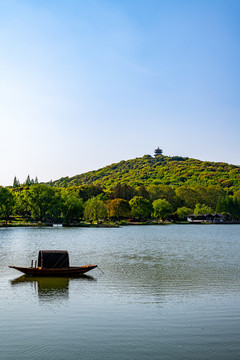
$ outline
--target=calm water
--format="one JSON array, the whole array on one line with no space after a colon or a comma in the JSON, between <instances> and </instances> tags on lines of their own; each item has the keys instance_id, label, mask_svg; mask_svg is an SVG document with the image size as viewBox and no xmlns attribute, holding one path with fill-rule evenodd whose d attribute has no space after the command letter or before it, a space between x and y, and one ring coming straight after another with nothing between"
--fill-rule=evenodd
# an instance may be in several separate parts
<instances>
[{"instance_id":1,"label":"calm water","mask_svg":"<svg viewBox=\"0 0 240 360\"><path fill-rule=\"evenodd\" d=\"M106 360L179 359L217 359L240 360L240 225L234 225L174 225L170 226L132 226L113 229L94 229L86 228L0 229L0 322L0 354L2 360L41 360L102 359ZM40 249L63 249L69 250L71 265L80 265L97 262L104 275L96 268L83 278L27 278L15 270L8 268L8 265L30 266L31 260L36 258Z\"/></svg>"}]
</instances>

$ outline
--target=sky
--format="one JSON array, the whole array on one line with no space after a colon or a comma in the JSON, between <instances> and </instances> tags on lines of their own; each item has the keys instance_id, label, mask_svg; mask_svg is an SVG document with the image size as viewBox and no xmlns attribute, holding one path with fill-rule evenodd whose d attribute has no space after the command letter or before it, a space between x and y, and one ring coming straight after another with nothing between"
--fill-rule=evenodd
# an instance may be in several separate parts
<instances>
[{"instance_id":1,"label":"sky","mask_svg":"<svg viewBox=\"0 0 240 360\"><path fill-rule=\"evenodd\" d=\"M121 161L153 154L158 145L166 156L184 156L206 161L223 162L240 165L240 0L55 0L0 0L0 186L12 185L14 177L24 182L28 175L43 182L84 173Z\"/></svg>"}]
</instances>

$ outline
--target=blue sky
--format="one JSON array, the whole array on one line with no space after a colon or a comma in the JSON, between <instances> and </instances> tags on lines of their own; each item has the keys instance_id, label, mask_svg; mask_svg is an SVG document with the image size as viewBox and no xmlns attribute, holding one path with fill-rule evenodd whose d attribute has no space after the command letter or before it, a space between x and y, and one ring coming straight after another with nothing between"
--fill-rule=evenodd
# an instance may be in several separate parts
<instances>
[{"instance_id":1,"label":"blue sky","mask_svg":"<svg viewBox=\"0 0 240 360\"><path fill-rule=\"evenodd\" d=\"M240 144L239 140L240 130L240 1L236 0L144 0L15 0L0 0L0 158L1 162L0 185L12 185L14 175L23 183L29 173L32 178L38 177L39 181L55 180L63 176L70 176L97 169L109 164L153 153L159 145L165 155L177 155L212 161L221 161L239 165Z\"/></svg>"}]
</instances>

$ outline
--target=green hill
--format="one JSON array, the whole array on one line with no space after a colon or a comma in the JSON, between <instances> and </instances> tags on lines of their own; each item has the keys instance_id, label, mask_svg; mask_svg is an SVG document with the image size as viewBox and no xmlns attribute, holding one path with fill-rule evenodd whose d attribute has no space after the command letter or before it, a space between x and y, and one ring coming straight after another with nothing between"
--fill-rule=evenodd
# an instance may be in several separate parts
<instances>
[{"instance_id":1,"label":"green hill","mask_svg":"<svg viewBox=\"0 0 240 360\"><path fill-rule=\"evenodd\" d=\"M98 185L104 188L108 189L113 187L120 183L124 183L135 187L141 185L147 186L151 184L160 185L170 185L174 187L178 187L184 185L191 186L204 185L202 186L218 185L227 190L235 191L240 189L240 166L232 165L226 163L216 162L202 161L185 157L176 156L172 157L161 155L154 157L148 155L138 158L120 162L105 167L98 170L89 172L69 178L69 177L62 178L53 182L52 185L61 187L64 186L87 185Z\"/></svg>"}]
</instances>

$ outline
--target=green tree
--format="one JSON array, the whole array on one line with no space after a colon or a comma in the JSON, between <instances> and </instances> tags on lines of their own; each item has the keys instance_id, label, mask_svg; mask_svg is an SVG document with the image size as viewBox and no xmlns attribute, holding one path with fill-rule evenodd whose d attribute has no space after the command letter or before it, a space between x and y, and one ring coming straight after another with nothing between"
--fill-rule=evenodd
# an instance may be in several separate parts
<instances>
[{"instance_id":1,"label":"green tree","mask_svg":"<svg viewBox=\"0 0 240 360\"><path fill-rule=\"evenodd\" d=\"M155 218L163 220L166 220L172 212L172 207L170 203L165 199L158 199L154 201L152 205L153 205L153 214Z\"/></svg>"},{"instance_id":2,"label":"green tree","mask_svg":"<svg viewBox=\"0 0 240 360\"><path fill-rule=\"evenodd\" d=\"M177 209L176 213L179 219L183 220L187 218L186 217L193 211L189 208L185 207L181 207Z\"/></svg>"},{"instance_id":3,"label":"green tree","mask_svg":"<svg viewBox=\"0 0 240 360\"><path fill-rule=\"evenodd\" d=\"M195 216L196 215L198 215L203 214L201 215L211 214L213 211L210 207L204 204L198 204L200 203L196 204L194 211Z\"/></svg>"},{"instance_id":4,"label":"green tree","mask_svg":"<svg viewBox=\"0 0 240 360\"><path fill-rule=\"evenodd\" d=\"M63 186L65 188L69 187L68 186L68 177L66 177L65 179L64 177Z\"/></svg>"},{"instance_id":5,"label":"green tree","mask_svg":"<svg viewBox=\"0 0 240 360\"><path fill-rule=\"evenodd\" d=\"M194 209L195 206L198 202L198 197L197 193L194 189L193 187L185 186L186 185L179 187L176 190L176 194L182 206L184 206Z\"/></svg>"},{"instance_id":6,"label":"green tree","mask_svg":"<svg viewBox=\"0 0 240 360\"><path fill-rule=\"evenodd\" d=\"M83 200L79 197L78 193L68 192L64 189L62 193L62 213L64 220L65 223L69 225L72 221L79 221L80 217L81 219L83 215L84 207Z\"/></svg>"},{"instance_id":7,"label":"green tree","mask_svg":"<svg viewBox=\"0 0 240 360\"><path fill-rule=\"evenodd\" d=\"M78 189L79 195L83 200L85 202L89 199L93 197L95 197L103 193L103 191L101 187L100 186L90 185L83 185L81 186L77 186L74 188Z\"/></svg>"},{"instance_id":8,"label":"green tree","mask_svg":"<svg viewBox=\"0 0 240 360\"><path fill-rule=\"evenodd\" d=\"M239 205L239 201L235 195L233 196L226 195L224 199L223 201L222 199L222 210L225 210L222 212L225 212L231 215L233 219L238 219L240 215L239 210L240 210Z\"/></svg>"},{"instance_id":9,"label":"green tree","mask_svg":"<svg viewBox=\"0 0 240 360\"><path fill-rule=\"evenodd\" d=\"M240 190L238 190L234 192L234 197L239 200L237 201L240 201Z\"/></svg>"},{"instance_id":10,"label":"green tree","mask_svg":"<svg viewBox=\"0 0 240 360\"><path fill-rule=\"evenodd\" d=\"M170 204L171 202L172 206L176 203L176 195L174 190L171 186L165 185L158 185L152 184L147 187L147 190L150 195L150 200L153 201L159 199L166 199Z\"/></svg>"},{"instance_id":11,"label":"green tree","mask_svg":"<svg viewBox=\"0 0 240 360\"><path fill-rule=\"evenodd\" d=\"M238 220L240 217L240 201L234 194L233 199L233 210L232 214L233 218Z\"/></svg>"},{"instance_id":12,"label":"green tree","mask_svg":"<svg viewBox=\"0 0 240 360\"><path fill-rule=\"evenodd\" d=\"M24 184L24 185L29 186L31 185L31 182L30 175L28 175Z\"/></svg>"},{"instance_id":13,"label":"green tree","mask_svg":"<svg viewBox=\"0 0 240 360\"><path fill-rule=\"evenodd\" d=\"M25 186L29 186L33 184L34 184L34 179L32 179L31 180L30 175L28 175L26 180L24 184Z\"/></svg>"},{"instance_id":14,"label":"green tree","mask_svg":"<svg viewBox=\"0 0 240 360\"><path fill-rule=\"evenodd\" d=\"M218 201L218 199L225 196L225 192L220 186L216 185L209 185L206 190L206 194L204 198L202 199L205 201L202 201L213 209L217 209L216 208Z\"/></svg>"},{"instance_id":15,"label":"green tree","mask_svg":"<svg viewBox=\"0 0 240 360\"><path fill-rule=\"evenodd\" d=\"M216 208L216 213L223 213L227 212L227 208L226 204L225 199L224 197L220 197L218 200Z\"/></svg>"},{"instance_id":16,"label":"green tree","mask_svg":"<svg viewBox=\"0 0 240 360\"><path fill-rule=\"evenodd\" d=\"M31 214L32 216L37 218L42 222L44 218L46 218L47 215L51 217L53 216L53 209L56 201L55 192L52 187L49 186L44 184L34 184L30 186L30 187L25 193L24 201L26 202L31 210Z\"/></svg>"},{"instance_id":17,"label":"green tree","mask_svg":"<svg viewBox=\"0 0 240 360\"><path fill-rule=\"evenodd\" d=\"M150 217L152 210L152 206L151 202L144 198L140 196L134 196L129 202L129 204L131 208L131 215L135 218L140 220L144 220Z\"/></svg>"},{"instance_id":18,"label":"green tree","mask_svg":"<svg viewBox=\"0 0 240 360\"><path fill-rule=\"evenodd\" d=\"M20 182L19 181L16 177L15 175L13 183L13 187L15 188L20 186Z\"/></svg>"},{"instance_id":19,"label":"green tree","mask_svg":"<svg viewBox=\"0 0 240 360\"><path fill-rule=\"evenodd\" d=\"M133 187L126 184L119 184L121 183L117 184L113 191L113 198L121 198L128 201L133 198L136 194L136 190Z\"/></svg>"},{"instance_id":20,"label":"green tree","mask_svg":"<svg viewBox=\"0 0 240 360\"><path fill-rule=\"evenodd\" d=\"M27 218L31 216L31 208L29 204L26 200L26 194L27 190L26 189L18 188L16 190L16 187L14 193L15 199L14 214L20 215L21 216L25 218Z\"/></svg>"},{"instance_id":21,"label":"green tree","mask_svg":"<svg viewBox=\"0 0 240 360\"><path fill-rule=\"evenodd\" d=\"M101 200L100 200L95 197L94 197L90 199L85 203L84 214L84 216L85 220L92 221L97 221L98 224L100 220L105 220L107 216L107 209L105 203Z\"/></svg>"},{"instance_id":22,"label":"green tree","mask_svg":"<svg viewBox=\"0 0 240 360\"><path fill-rule=\"evenodd\" d=\"M150 196L144 185L141 185L137 187L136 190L138 196L141 196L148 200L150 200Z\"/></svg>"},{"instance_id":23,"label":"green tree","mask_svg":"<svg viewBox=\"0 0 240 360\"><path fill-rule=\"evenodd\" d=\"M6 224L7 224L9 217L13 209L15 201L14 197L11 191L7 188L0 186L0 214L5 218Z\"/></svg>"}]
</instances>

